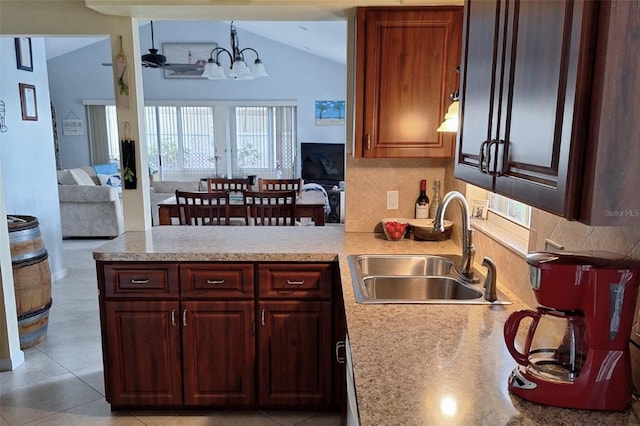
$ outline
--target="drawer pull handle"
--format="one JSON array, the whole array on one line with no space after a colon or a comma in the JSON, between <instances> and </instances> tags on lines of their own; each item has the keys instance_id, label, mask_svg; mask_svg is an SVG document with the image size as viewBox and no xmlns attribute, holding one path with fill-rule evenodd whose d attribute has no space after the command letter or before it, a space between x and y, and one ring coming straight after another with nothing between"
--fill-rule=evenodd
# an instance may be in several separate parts
<instances>
[{"instance_id":1,"label":"drawer pull handle","mask_svg":"<svg viewBox=\"0 0 640 426\"><path fill-rule=\"evenodd\" d=\"M292 285L299 286L304 284L304 280L300 281L295 281L287 280L287 285Z\"/></svg>"},{"instance_id":2,"label":"drawer pull handle","mask_svg":"<svg viewBox=\"0 0 640 426\"><path fill-rule=\"evenodd\" d=\"M206 284L214 285L218 285L226 283L224 279L220 280L213 280L207 279L206 282Z\"/></svg>"},{"instance_id":3,"label":"drawer pull handle","mask_svg":"<svg viewBox=\"0 0 640 426\"><path fill-rule=\"evenodd\" d=\"M141 285L144 284L148 284L150 281L150 279L131 279L131 284Z\"/></svg>"}]
</instances>

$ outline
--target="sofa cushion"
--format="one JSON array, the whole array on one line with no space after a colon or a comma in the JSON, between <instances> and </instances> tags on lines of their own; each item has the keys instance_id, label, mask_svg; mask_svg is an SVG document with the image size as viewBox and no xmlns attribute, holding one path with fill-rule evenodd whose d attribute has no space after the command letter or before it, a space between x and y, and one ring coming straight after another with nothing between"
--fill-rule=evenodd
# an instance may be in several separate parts
<instances>
[{"instance_id":1,"label":"sofa cushion","mask_svg":"<svg viewBox=\"0 0 640 426\"><path fill-rule=\"evenodd\" d=\"M76 180L68 169L63 169L65 170L58 170L57 172L57 176L58 184L63 185L76 185Z\"/></svg>"},{"instance_id":2,"label":"sofa cushion","mask_svg":"<svg viewBox=\"0 0 640 426\"><path fill-rule=\"evenodd\" d=\"M69 170L75 181L76 185L88 185L93 186L96 184L86 171L81 168L75 168Z\"/></svg>"}]
</instances>

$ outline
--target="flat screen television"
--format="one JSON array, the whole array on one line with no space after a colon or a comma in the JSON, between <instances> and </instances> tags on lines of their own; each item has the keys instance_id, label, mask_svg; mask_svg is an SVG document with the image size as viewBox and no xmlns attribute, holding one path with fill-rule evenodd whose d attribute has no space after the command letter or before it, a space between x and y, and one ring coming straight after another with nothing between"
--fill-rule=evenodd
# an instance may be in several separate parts
<instances>
[{"instance_id":1,"label":"flat screen television","mask_svg":"<svg viewBox=\"0 0 640 426\"><path fill-rule=\"evenodd\" d=\"M330 189L334 186L338 186L340 181L344 181L345 151L345 145L342 143L317 143L303 142L301 145L301 176L305 183L317 183L321 185L326 189Z\"/></svg>"}]
</instances>

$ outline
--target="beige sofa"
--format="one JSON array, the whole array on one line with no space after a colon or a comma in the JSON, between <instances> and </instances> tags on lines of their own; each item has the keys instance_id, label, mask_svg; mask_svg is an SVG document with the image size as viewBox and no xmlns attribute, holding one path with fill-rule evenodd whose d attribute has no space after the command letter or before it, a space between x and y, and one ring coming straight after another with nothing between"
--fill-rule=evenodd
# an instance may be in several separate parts
<instances>
[{"instance_id":1,"label":"beige sofa","mask_svg":"<svg viewBox=\"0 0 640 426\"><path fill-rule=\"evenodd\" d=\"M82 167L84 168L58 170L58 186L62 234L63 238L78 237L116 237L124 232L124 220L119 188L102 184L92 167Z\"/></svg>"},{"instance_id":2,"label":"beige sofa","mask_svg":"<svg viewBox=\"0 0 640 426\"><path fill-rule=\"evenodd\" d=\"M152 211L152 224L156 227L159 223L159 217L158 204L163 201L175 195L175 190L188 191L206 191L206 181L203 185L198 181L151 181L150 200Z\"/></svg>"}]
</instances>

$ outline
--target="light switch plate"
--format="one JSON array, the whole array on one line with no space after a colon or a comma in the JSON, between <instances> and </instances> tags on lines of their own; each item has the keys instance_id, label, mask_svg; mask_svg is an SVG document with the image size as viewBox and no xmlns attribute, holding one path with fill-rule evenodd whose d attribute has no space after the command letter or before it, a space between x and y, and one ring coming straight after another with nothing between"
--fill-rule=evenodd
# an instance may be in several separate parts
<instances>
[{"instance_id":1,"label":"light switch plate","mask_svg":"<svg viewBox=\"0 0 640 426\"><path fill-rule=\"evenodd\" d=\"M387 191L387 209L398 209L398 203L399 195L397 190L392 190L394 191Z\"/></svg>"}]
</instances>

